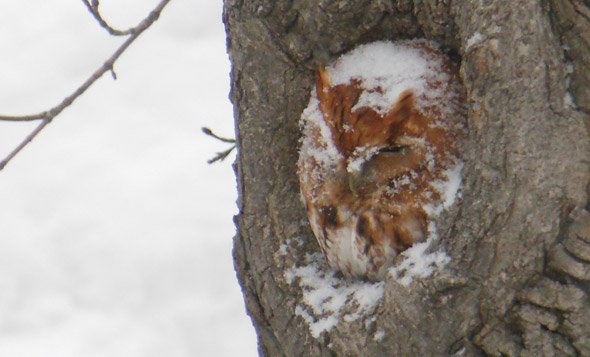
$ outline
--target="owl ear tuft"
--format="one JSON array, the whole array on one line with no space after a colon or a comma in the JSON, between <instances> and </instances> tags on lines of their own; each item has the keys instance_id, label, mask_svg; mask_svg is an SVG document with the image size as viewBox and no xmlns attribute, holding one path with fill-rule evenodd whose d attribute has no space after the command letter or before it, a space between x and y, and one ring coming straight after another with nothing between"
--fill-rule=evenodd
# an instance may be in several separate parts
<instances>
[{"instance_id":1,"label":"owl ear tuft","mask_svg":"<svg viewBox=\"0 0 590 357\"><path fill-rule=\"evenodd\" d=\"M326 96L326 94L329 90L331 86L329 76L327 72L324 67L320 67L317 71L316 76L316 82L317 94L320 99Z\"/></svg>"},{"instance_id":2,"label":"owl ear tuft","mask_svg":"<svg viewBox=\"0 0 590 357\"><path fill-rule=\"evenodd\" d=\"M335 130L334 115L333 115L335 108L333 107L337 104L335 101L335 94L330 92L331 87L330 84L329 76L327 72L324 67L320 67L317 71L316 76L316 94L318 99L320 103L320 108L323 114L324 120L330 127L333 132Z\"/></svg>"},{"instance_id":3,"label":"owl ear tuft","mask_svg":"<svg viewBox=\"0 0 590 357\"><path fill-rule=\"evenodd\" d=\"M395 104L386 116L386 120L391 124L396 123L402 123L409 119L414 109L414 95L411 90L407 89L400 94Z\"/></svg>"}]
</instances>

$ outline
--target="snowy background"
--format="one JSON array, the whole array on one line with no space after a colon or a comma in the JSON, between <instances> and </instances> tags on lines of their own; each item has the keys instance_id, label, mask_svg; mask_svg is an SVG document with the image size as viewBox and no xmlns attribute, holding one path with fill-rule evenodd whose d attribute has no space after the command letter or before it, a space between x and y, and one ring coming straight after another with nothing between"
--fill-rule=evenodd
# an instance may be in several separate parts
<instances>
[{"instance_id":1,"label":"snowy background","mask_svg":"<svg viewBox=\"0 0 590 357\"><path fill-rule=\"evenodd\" d=\"M159 21L135 42L116 64L117 82L106 75L49 126L40 136L0 173L0 356L32 357L153 356L256 356L256 342L252 326L246 315L231 260L232 216L235 212L235 181L229 160L209 167L205 161L227 147L200 133L200 126L207 126L222 135L233 136L232 110L227 97L229 90L229 66L221 17L221 1L197 0L172 0ZM110 37L92 18L81 1L0 1L0 114L31 114L53 107L87 78L124 39ZM158 0L101 0L103 15L118 29L133 26L157 4ZM37 123L0 123L0 155L5 156Z\"/></svg>"}]
</instances>

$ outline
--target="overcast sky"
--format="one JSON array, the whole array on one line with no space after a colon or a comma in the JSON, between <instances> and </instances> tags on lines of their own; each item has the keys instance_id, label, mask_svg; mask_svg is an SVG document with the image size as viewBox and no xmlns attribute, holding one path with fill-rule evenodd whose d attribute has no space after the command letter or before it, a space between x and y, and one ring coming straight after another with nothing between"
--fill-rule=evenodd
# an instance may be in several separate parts
<instances>
[{"instance_id":1,"label":"overcast sky","mask_svg":"<svg viewBox=\"0 0 590 357\"><path fill-rule=\"evenodd\" d=\"M159 21L132 45L114 66L119 80L105 76L59 117L0 174L0 356L36 357L139 356L256 356L256 338L246 313L231 261L231 241L235 231L231 216L236 213L235 180L231 166L234 154L225 162L210 166L206 160L227 147L201 134L200 127L207 126L222 135L233 136L232 108L228 100L229 72L221 14L221 1L197 0L172 0ZM0 114L30 114L51 108L83 82L123 40L112 38L92 19L81 1L22 0L0 2ZM116 27L125 28L134 25L157 4L157 0L101 0L104 15ZM0 155L5 155L31 130L33 123L0 123Z\"/></svg>"}]
</instances>

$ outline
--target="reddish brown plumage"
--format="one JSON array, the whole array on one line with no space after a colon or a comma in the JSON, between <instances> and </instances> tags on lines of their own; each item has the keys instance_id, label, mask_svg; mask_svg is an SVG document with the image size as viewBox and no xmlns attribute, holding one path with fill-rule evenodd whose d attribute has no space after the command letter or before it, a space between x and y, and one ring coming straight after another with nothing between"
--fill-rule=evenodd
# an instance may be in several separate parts
<instances>
[{"instance_id":1,"label":"reddish brown plumage","mask_svg":"<svg viewBox=\"0 0 590 357\"><path fill-rule=\"evenodd\" d=\"M440 193L431 187L432 182L443 179L444 171L460 156L457 140L461 137L465 114L462 108L463 92L457 81L458 76L451 62L439 52L427 45L412 43L412 46L421 46L425 52L443 62L442 68L449 73L449 84L426 79L427 85L437 91L441 85L447 88L449 100L458 101L451 105L455 112L442 116L442 106L435 103L427 103L426 108L417 108L415 93L410 89L403 91L394 105L384 115L367 106L355 107L364 90L359 80L332 86L327 72L321 68L316 75L316 93L323 120L329 129L331 139L340 155L338 161L331 164L328 170L320 164L317 157L301 155L299 166L300 183L313 230L331 265L348 276L365 277L374 280L383 278L386 270L392 263L395 256L415 243L427 239L427 215L424 206L440 199ZM311 128L306 132L310 137L310 147L322 149L331 143L322 143L320 126ZM358 159L361 164L357 167L350 163ZM381 91L380 86L368 90Z\"/></svg>"}]
</instances>

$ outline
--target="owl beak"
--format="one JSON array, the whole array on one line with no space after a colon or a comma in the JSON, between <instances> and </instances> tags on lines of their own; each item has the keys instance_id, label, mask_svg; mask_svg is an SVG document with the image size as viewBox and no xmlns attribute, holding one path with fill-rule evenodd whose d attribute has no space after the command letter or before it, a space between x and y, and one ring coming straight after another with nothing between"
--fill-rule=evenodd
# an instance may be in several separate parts
<instances>
[{"instance_id":1,"label":"owl beak","mask_svg":"<svg viewBox=\"0 0 590 357\"><path fill-rule=\"evenodd\" d=\"M354 178L352 174L350 175L348 175L348 187L349 189L355 197L358 196L356 190L354 183Z\"/></svg>"},{"instance_id":2,"label":"owl beak","mask_svg":"<svg viewBox=\"0 0 590 357\"><path fill-rule=\"evenodd\" d=\"M358 188L361 183L362 179L361 175L361 171L360 170L348 174L347 179L348 177L348 187L351 193L356 197L358 196Z\"/></svg>"}]
</instances>

